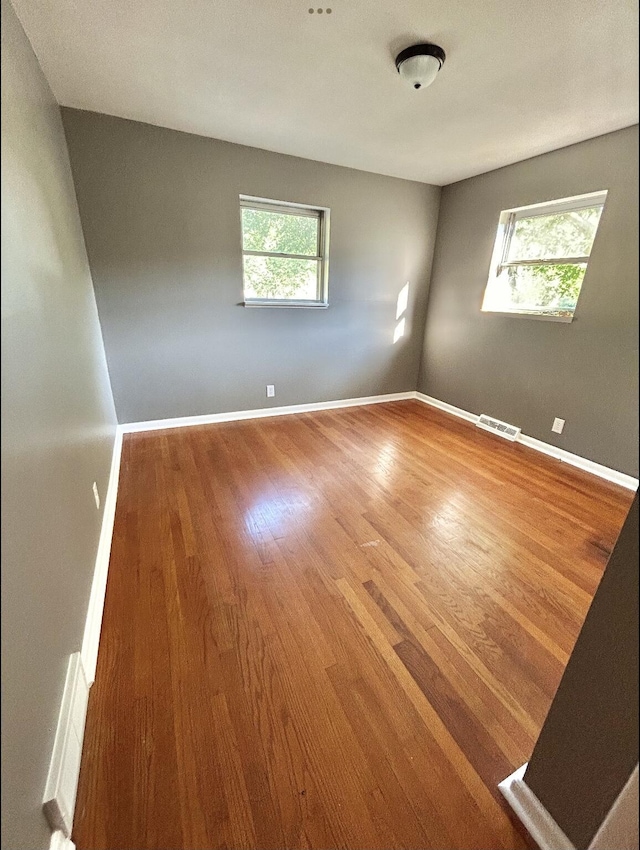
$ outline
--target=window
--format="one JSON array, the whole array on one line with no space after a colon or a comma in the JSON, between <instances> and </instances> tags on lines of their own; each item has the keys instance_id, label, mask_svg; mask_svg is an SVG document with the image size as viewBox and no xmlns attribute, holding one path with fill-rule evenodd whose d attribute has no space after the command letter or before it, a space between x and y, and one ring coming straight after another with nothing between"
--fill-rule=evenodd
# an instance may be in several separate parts
<instances>
[{"instance_id":1,"label":"window","mask_svg":"<svg viewBox=\"0 0 640 850\"><path fill-rule=\"evenodd\" d=\"M483 311L522 315L568 322L573 318L606 197L607 191L501 212L490 273L482 307Z\"/></svg>"},{"instance_id":2,"label":"window","mask_svg":"<svg viewBox=\"0 0 640 850\"><path fill-rule=\"evenodd\" d=\"M241 196L240 201L241 208L244 305L319 307L327 307L328 246L329 210Z\"/></svg>"}]
</instances>

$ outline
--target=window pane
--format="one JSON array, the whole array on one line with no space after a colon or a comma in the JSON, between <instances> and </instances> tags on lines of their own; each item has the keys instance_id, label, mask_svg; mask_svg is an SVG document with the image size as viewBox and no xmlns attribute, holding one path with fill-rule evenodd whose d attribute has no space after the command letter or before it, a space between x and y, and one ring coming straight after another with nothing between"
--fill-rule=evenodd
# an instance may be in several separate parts
<instances>
[{"instance_id":1,"label":"window pane","mask_svg":"<svg viewBox=\"0 0 640 850\"><path fill-rule=\"evenodd\" d=\"M314 256L318 256L318 242L319 220L318 216L300 216L283 213L242 208L243 249L248 250Z\"/></svg>"},{"instance_id":2,"label":"window pane","mask_svg":"<svg viewBox=\"0 0 640 850\"><path fill-rule=\"evenodd\" d=\"M572 317L574 313L586 269L586 263L579 264L511 266L504 269L499 276L491 280L487 287L482 309L486 311L532 313Z\"/></svg>"},{"instance_id":3,"label":"window pane","mask_svg":"<svg viewBox=\"0 0 640 850\"><path fill-rule=\"evenodd\" d=\"M510 244L507 260L511 262L528 259L547 259L589 256L596 232L603 206L594 206L578 210L548 215L541 215L521 218L516 221Z\"/></svg>"},{"instance_id":4,"label":"window pane","mask_svg":"<svg viewBox=\"0 0 640 850\"><path fill-rule=\"evenodd\" d=\"M319 300L318 288L319 261L274 257L254 256L244 256L244 291L245 299L308 300Z\"/></svg>"}]
</instances>

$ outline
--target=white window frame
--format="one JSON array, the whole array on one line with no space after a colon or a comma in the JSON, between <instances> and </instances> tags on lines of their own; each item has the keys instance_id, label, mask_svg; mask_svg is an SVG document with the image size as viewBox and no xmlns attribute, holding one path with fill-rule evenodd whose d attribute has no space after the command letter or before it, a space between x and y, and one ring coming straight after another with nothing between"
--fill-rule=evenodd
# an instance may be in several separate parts
<instances>
[{"instance_id":1,"label":"white window frame","mask_svg":"<svg viewBox=\"0 0 640 850\"><path fill-rule=\"evenodd\" d=\"M241 252L243 260L242 276L243 300L244 307L266 307L326 309L329 305L328 301L330 208L309 205L245 195L240 195ZM318 297L314 299L303 299L247 298L244 294L244 256L258 256L308 260L315 260L318 264ZM315 256L259 251L245 250L242 228L242 209L249 209L300 216L312 217L318 219L318 248Z\"/></svg>"},{"instance_id":2,"label":"white window frame","mask_svg":"<svg viewBox=\"0 0 640 850\"><path fill-rule=\"evenodd\" d=\"M571 316L558 316L543 311L535 312L523 310L507 310L501 311L484 308L484 302L488 288L504 269L514 266L533 265L552 265L586 264L588 269L590 255L565 257L546 259L508 259L511 241L516 224L519 219L576 211L597 206L604 208L608 190L599 191L573 197L514 208L501 211L488 280L483 293L482 311L489 314L567 323L572 322L575 314Z\"/></svg>"}]
</instances>

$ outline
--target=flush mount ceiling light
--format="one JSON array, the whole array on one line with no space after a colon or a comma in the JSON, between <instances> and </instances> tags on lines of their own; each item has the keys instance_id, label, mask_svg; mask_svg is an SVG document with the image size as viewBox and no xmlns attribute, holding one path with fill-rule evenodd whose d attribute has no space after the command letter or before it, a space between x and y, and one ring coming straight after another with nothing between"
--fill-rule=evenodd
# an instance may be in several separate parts
<instances>
[{"instance_id":1,"label":"flush mount ceiling light","mask_svg":"<svg viewBox=\"0 0 640 850\"><path fill-rule=\"evenodd\" d=\"M400 76L404 79L416 90L429 86L434 80L445 61L446 55L442 48L434 44L425 43L411 46L400 52L396 58L395 63Z\"/></svg>"}]
</instances>

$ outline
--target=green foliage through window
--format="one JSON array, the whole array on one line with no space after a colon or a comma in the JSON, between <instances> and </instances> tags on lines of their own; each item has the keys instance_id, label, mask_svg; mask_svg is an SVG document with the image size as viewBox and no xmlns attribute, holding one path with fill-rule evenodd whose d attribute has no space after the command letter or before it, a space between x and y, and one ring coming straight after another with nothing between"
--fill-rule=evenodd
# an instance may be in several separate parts
<instances>
[{"instance_id":1,"label":"green foliage through window","mask_svg":"<svg viewBox=\"0 0 640 850\"><path fill-rule=\"evenodd\" d=\"M242 217L242 235L244 290L245 300L260 300L317 302L321 300L322 279L321 232L322 224L320 211L299 212L293 207L291 212L276 209L272 210L244 205L241 209Z\"/></svg>"},{"instance_id":2,"label":"green foliage through window","mask_svg":"<svg viewBox=\"0 0 640 850\"><path fill-rule=\"evenodd\" d=\"M314 215L300 215L280 213L243 207L242 212L243 250L260 251L311 256L318 256L318 233L319 217Z\"/></svg>"},{"instance_id":3,"label":"green foliage through window","mask_svg":"<svg viewBox=\"0 0 640 850\"><path fill-rule=\"evenodd\" d=\"M598 196L597 201L582 207L567 208L566 202L554 202L543 211L536 209L528 215L506 211L501 217L501 224L494 254L494 272L489 278L482 310L550 315L570 318L574 314L603 207L604 196ZM553 211L560 203L565 208ZM503 232L502 244L497 244Z\"/></svg>"},{"instance_id":4,"label":"green foliage through window","mask_svg":"<svg viewBox=\"0 0 640 850\"><path fill-rule=\"evenodd\" d=\"M590 255L602 209L601 205L560 213L517 218L514 226L507 259L514 261L522 260L564 258Z\"/></svg>"},{"instance_id":5,"label":"green foliage through window","mask_svg":"<svg viewBox=\"0 0 640 850\"><path fill-rule=\"evenodd\" d=\"M245 299L304 300L313 300L317 299L318 280L318 263L314 260L304 260L266 256L244 255L244 266Z\"/></svg>"},{"instance_id":6,"label":"green foliage through window","mask_svg":"<svg viewBox=\"0 0 640 850\"><path fill-rule=\"evenodd\" d=\"M586 264L570 264L532 265L510 266L505 270L510 290L510 297L512 305L527 306L533 311L539 308L555 312L559 315L572 315L575 309L586 269Z\"/></svg>"}]
</instances>

